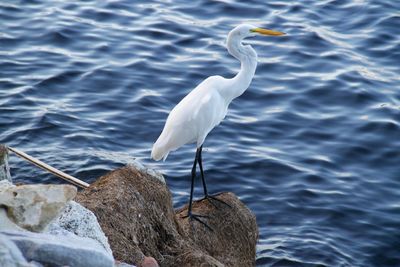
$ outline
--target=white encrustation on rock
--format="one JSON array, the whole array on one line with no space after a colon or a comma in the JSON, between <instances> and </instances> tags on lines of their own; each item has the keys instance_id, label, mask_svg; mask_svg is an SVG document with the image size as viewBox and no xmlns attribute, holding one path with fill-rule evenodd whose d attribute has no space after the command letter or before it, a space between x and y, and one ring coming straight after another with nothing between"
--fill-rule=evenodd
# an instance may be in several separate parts
<instances>
[{"instance_id":1,"label":"white encrustation on rock","mask_svg":"<svg viewBox=\"0 0 400 267\"><path fill-rule=\"evenodd\" d=\"M145 166L140 162L137 160L133 160L135 161L129 162L128 166L131 166L143 172L148 174L150 176L166 184L164 176L161 173L154 169L149 168Z\"/></svg>"},{"instance_id":2,"label":"white encrustation on rock","mask_svg":"<svg viewBox=\"0 0 400 267\"><path fill-rule=\"evenodd\" d=\"M31 231L39 232L43 230L54 218L58 216L65 206L67 202L74 198L77 192L76 187L71 185L48 185L36 184L36 185L6 186L0 188L0 205L6 208L8 216L12 221L21 227Z\"/></svg>"},{"instance_id":3,"label":"white encrustation on rock","mask_svg":"<svg viewBox=\"0 0 400 267\"><path fill-rule=\"evenodd\" d=\"M47 227L47 232L54 235L69 235L65 232L67 231L76 235L80 237L90 238L99 242L103 247L108 254L112 256L112 252L107 238L101 228L98 222L96 217L93 212L87 209L78 203L74 201L70 201L67 205L63 212Z\"/></svg>"}]
</instances>

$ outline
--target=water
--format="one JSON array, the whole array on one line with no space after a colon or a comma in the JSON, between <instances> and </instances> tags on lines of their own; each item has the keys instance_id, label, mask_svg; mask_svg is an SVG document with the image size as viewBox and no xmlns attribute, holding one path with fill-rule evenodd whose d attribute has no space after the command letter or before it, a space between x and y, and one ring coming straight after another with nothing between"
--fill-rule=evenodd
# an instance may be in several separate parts
<instances>
[{"instance_id":1,"label":"water","mask_svg":"<svg viewBox=\"0 0 400 267\"><path fill-rule=\"evenodd\" d=\"M190 181L189 176L195 148L188 145L171 154L166 162L154 162L149 159L151 146L161 131L169 110L204 78L216 74L231 78L239 69L239 63L228 54L224 46L226 35L235 25L245 22L286 32L287 36L276 38L261 37L249 40L260 56L255 78L247 92L232 103L226 120L207 137L203 154L210 191L232 191L256 213L260 233L257 258L258 266L400 266L400 30L400 2L391 0L325 1L244 1L240 4L233 1L85 1L80 2L31 0L27 1L1 1L0 9L0 142L16 147L62 170L88 182L93 182L96 177L136 159L163 172L173 193L176 207L182 206L188 199ZM56 178L11 155L12 176L19 182L61 182ZM196 193L201 196L200 184Z\"/></svg>"}]
</instances>

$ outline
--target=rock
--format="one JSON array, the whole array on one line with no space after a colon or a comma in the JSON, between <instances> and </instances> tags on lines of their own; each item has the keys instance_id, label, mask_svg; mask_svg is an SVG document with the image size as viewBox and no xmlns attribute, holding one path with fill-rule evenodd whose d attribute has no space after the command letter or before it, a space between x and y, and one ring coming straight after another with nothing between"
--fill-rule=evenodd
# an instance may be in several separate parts
<instances>
[{"instance_id":1,"label":"rock","mask_svg":"<svg viewBox=\"0 0 400 267\"><path fill-rule=\"evenodd\" d=\"M10 174L10 170L8 162L8 150L4 145L0 144L0 180L6 180L10 182L12 182L12 179Z\"/></svg>"},{"instance_id":2,"label":"rock","mask_svg":"<svg viewBox=\"0 0 400 267\"><path fill-rule=\"evenodd\" d=\"M55 234L59 235L63 233L63 230L70 232L80 237L85 237L93 239L99 242L109 254L112 257L112 252L106 236L105 235L100 226L95 215L89 210L84 207L78 203L74 201L70 201L65 208L58 218L55 219L48 227L47 232L51 234Z\"/></svg>"},{"instance_id":3,"label":"rock","mask_svg":"<svg viewBox=\"0 0 400 267\"><path fill-rule=\"evenodd\" d=\"M194 220L189 223L188 218L182 219L181 215L186 215L186 208L180 209L176 215L172 206L171 194L165 184L146 172L137 169L131 165L111 172L100 178L88 188L78 194L76 200L86 207L94 212L102 228L107 236L116 259L122 261L139 266L146 264L144 256L153 257L160 266L251 266L255 264L255 250L258 233L255 217L244 205L240 200L231 193L225 193L218 196L231 206L217 202L213 205L207 200L194 203L194 211L211 217L206 222L213 228L212 232Z\"/></svg>"},{"instance_id":4,"label":"rock","mask_svg":"<svg viewBox=\"0 0 400 267\"><path fill-rule=\"evenodd\" d=\"M0 208L0 230L8 230L23 231L27 231L19 226L9 219L6 209L2 208ZM2 266L1 264L0 266Z\"/></svg>"},{"instance_id":5,"label":"rock","mask_svg":"<svg viewBox=\"0 0 400 267\"><path fill-rule=\"evenodd\" d=\"M117 261L114 263L114 267L136 267L136 266L125 263L123 262Z\"/></svg>"},{"instance_id":6,"label":"rock","mask_svg":"<svg viewBox=\"0 0 400 267\"><path fill-rule=\"evenodd\" d=\"M26 230L20 227L12 221L10 220L8 216L7 211L5 208L0 207L0 230L13 230L22 231ZM0 183L0 192L6 190L6 189L16 187L10 181L6 180L1 180Z\"/></svg>"},{"instance_id":7,"label":"rock","mask_svg":"<svg viewBox=\"0 0 400 267\"><path fill-rule=\"evenodd\" d=\"M194 251L190 251L190 249L185 251L185 253L181 253L167 266L176 266L195 267L199 266L206 267L225 267L225 265L219 261L203 252L199 252L198 250ZM238 265L241 266L246 266L244 265Z\"/></svg>"},{"instance_id":8,"label":"rock","mask_svg":"<svg viewBox=\"0 0 400 267\"><path fill-rule=\"evenodd\" d=\"M137 160L136 160L127 165L129 166L140 171L140 172L145 173L150 176L159 180L163 183L166 184L165 180L162 174L154 169L148 168L141 163Z\"/></svg>"},{"instance_id":9,"label":"rock","mask_svg":"<svg viewBox=\"0 0 400 267\"><path fill-rule=\"evenodd\" d=\"M32 261L28 262L32 265L29 266L34 267L46 267L44 265L38 262L34 261Z\"/></svg>"},{"instance_id":10,"label":"rock","mask_svg":"<svg viewBox=\"0 0 400 267\"><path fill-rule=\"evenodd\" d=\"M14 183L13 185L9 180L0 180L0 193L5 190L9 188L15 187Z\"/></svg>"},{"instance_id":11,"label":"rock","mask_svg":"<svg viewBox=\"0 0 400 267\"><path fill-rule=\"evenodd\" d=\"M144 257L144 258L143 262L142 262L140 267L159 267L159 266L157 262L153 257Z\"/></svg>"},{"instance_id":12,"label":"rock","mask_svg":"<svg viewBox=\"0 0 400 267\"><path fill-rule=\"evenodd\" d=\"M212 232L199 223L191 221L187 218L183 218L187 213L187 206L179 210L176 215L177 220L182 229L182 234L185 238L193 241L200 249L227 266L251 266L255 264L256 252L256 245L258 237L258 233L255 215L232 193L221 193L215 196L221 200L230 205L230 207L224 204L214 200L214 205L208 200L197 201L193 205L193 213L197 214L206 215L210 218L204 220L213 230Z\"/></svg>"},{"instance_id":13,"label":"rock","mask_svg":"<svg viewBox=\"0 0 400 267\"><path fill-rule=\"evenodd\" d=\"M114 267L114 260L104 249L99 243L91 239L87 238L78 237L72 234L69 236L58 236L42 233L8 231L2 231L0 233L6 236L15 243L27 260L37 262L46 266L64 266L85 267L89 266L104 267Z\"/></svg>"},{"instance_id":14,"label":"rock","mask_svg":"<svg viewBox=\"0 0 400 267\"><path fill-rule=\"evenodd\" d=\"M140 266L146 254L158 259L162 259L166 244L162 244L160 237L174 240L178 236L171 200L171 196L164 183L159 180L139 171L131 165L125 168L114 171L92 183L89 188L81 192L77 196L75 200L84 206L94 212L103 230L107 236L115 258L120 261Z\"/></svg>"},{"instance_id":15,"label":"rock","mask_svg":"<svg viewBox=\"0 0 400 267\"><path fill-rule=\"evenodd\" d=\"M26 260L17 246L3 234L0 234L0 266L11 267L25 267L32 266Z\"/></svg>"},{"instance_id":16,"label":"rock","mask_svg":"<svg viewBox=\"0 0 400 267\"><path fill-rule=\"evenodd\" d=\"M0 188L0 205L5 206L9 216L15 223L24 228L33 231L42 231L48 224L52 220L56 217L65 206L68 201L75 197L77 191L76 187L69 185L41 185L26 185L4 188Z\"/></svg>"}]
</instances>

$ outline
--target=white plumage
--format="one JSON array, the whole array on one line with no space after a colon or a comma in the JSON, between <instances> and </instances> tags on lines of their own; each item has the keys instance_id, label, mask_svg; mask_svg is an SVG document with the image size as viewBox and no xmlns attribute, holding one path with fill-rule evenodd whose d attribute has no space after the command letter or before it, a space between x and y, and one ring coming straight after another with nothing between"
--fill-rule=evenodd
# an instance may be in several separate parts
<instances>
[{"instance_id":1,"label":"white plumage","mask_svg":"<svg viewBox=\"0 0 400 267\"><path fill-rule=\"evenodd\" d=\"M233 99L241 95L248 87L254 75L257 63L257 55L253 48L249 45L243 45L241 42L244 38L258 34L256 33L268 35L282 35L283 33L275 31L258 28L252 25L242 24L233 29L228 35L227 46L229 53L241 62L241 69L235 77L229 79L218 76L214 76L208 77L178 103L171 111L166 121L163 131L153 146L151 157L155 160L166 159L169 153L188 143L197 143L197 148L201 147L208 133L223 120L227 113L228 106Z\"/></svg>"},{"instance_id":2,"label":"white plumage","mask_svg":"<svg viewBox=\"0 0 400 267\"><path fill-rule=\"evenodd\" d=\"M202 145L208 133L223 120L227 112L228 104L221 95L218 90L218 82L225 80L219 76L213 76L206 79L176 105L170 113L165 124L163 131L153 147L151 157L156 160L166 159L170 151L174 151L185 144L197 142L197 148Z\"/></svg>"},{"instance_id":3,"label":"white plumage","mask_svg":"<svg viewBox=\"0 0 400 267\"><path fill-rule=\"evenodd\" d=\"M211 201L216 201L229 205L216 197L208 194L202 163L202 145L209 132L223 120L227 113L228 107L232 100L240 95L248 88L255 73L257 62L257 54L251 46L242 44L243 39L257 34L274 35L284 35L280 32L258 28L252 25L242 24L233 29L228 35L227 46L229 53L241 62L241 68L238 74L232 78L224 78L220 76L213 76L209 77L202 82L176 105L170 113L166 121L163 131L153 146L151 156L155 160L166 159L169 153L188 143L196 143L197 147L196 154L192 169L191 187L188 211L187 217L194 219L210 229L212 229L201 218L208 217L192 213L192 207L194 187L194 181L196 174L196 166L199 164L204 193L204 199Z\"/></svg>"}]
</instances>

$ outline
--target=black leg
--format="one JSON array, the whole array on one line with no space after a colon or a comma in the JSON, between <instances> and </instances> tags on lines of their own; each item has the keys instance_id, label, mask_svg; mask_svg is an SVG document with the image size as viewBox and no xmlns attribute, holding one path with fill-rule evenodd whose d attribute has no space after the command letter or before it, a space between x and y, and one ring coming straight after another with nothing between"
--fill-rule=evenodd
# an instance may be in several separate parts
<instances>
[{"instance_id":1,"label":"black leg","mask_svg":"<svg viewBox=\"0 0 400 267\"><path fill-rule=\"evenodd\" d=\"M187 215L182 218L190 217L188 218L190 219L194 219L202 224L210 230L213 231L211 227L210 227L204 222L200 219L198 218L203 217L207 218L209 216L194 214L192 212L193 195L194 191L194 182L196 175L196 164L198 163L199 155L201 155L201 147L197 149L195 158L192 169L191 174L192 175L191 182L191 187L189 203L188 211ZM203 174L202 170L202 166L201 169L202 174Z\"/></svg>"},{"instance_id":2,"label":"black leg","mask_svg":"<svg viewBox=\"0 0 400 267\"><path fill-rule=\"evenodd\" d=\"M198 149L197 149L195 158L192 169L191 174L191 186L190 197L189 204L188 213L189 217L192 211L193 194L194 192L194 182L196 174L196 166L198 159L198 153L199 155Z\"/></svg>"},{"instance_id":3,"label":"black leg","mask_svg":"<svg viewBox=\"0 0 400 267\"><path fill-rule=\"evenodd\" d=\"M200 169L202 181L204 193L205 196L208 196L208 193L206 184L204 176L203 168L202 163L202 145L199 149L199 154L198 161Z\"/></svg>"},{"instance_id":4,"label":"black leg","mask_svg":"<svg viewBox=\"0 0 400 267\"><path fill-rule=\"evenodd\" d=\"M202 181L204 193L204 198L202 199L208 199L213 206L216 207L216 205L211 201L214 200L223 203L228 206L231 207L230 205L223 201L219 199L214 196L208 194L207 188L204 175L202 163L202 145L198 150L198 161L200 169Z\"/></svg>"}]
</instances>

